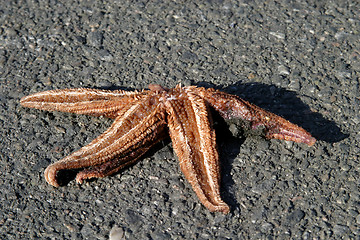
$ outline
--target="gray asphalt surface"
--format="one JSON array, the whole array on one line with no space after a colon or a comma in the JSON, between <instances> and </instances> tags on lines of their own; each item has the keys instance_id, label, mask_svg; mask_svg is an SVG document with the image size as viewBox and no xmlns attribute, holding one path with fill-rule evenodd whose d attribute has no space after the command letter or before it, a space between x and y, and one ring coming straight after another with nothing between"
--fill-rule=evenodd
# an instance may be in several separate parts
<instances>
[{"instance_id":1,"label":"gray asphalt surface","mask_svg":"<svg viewBox=\"0 0 360 240\"><path fill-rule=\"evenodd\" d=\"M360 239L359 136L360 6L358 1L208 1L199 4L177 1L171 2L151 1L147 2L117 1L110 2L84 1L65 3L58 1L5 1L0 4L0 157L0 239L276 239ZM231 214L211 213L202 206L181 172L169 142L162 142L138 163L113 176L88 182L82 185L75 184L72 172L63 177L69 180L68 185L56 189L46 183L42 173L47 166L85 145L110 126L112 120L56 112L52 113L20 107L19 100L22 96L51 89L82 87L113 89L145 89L150 82L173 88L177 83L217 88L244 98L264 108L281 115L305 128L319 140L313 147L284 141L271 140L245 133L246 137L236 121L225 123L219 119L216 123L222 170L222 197L231 207Z\"/></svg>"}]
</instances>

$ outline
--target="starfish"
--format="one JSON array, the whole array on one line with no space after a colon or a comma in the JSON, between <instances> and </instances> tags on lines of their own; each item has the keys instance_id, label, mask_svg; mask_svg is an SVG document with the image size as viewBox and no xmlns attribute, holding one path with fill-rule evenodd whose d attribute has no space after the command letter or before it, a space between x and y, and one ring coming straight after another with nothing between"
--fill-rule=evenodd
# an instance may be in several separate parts
<instances>
[{"instance_id":1,"label":"starfish","mask_svg":"<svg viewBox=\"0 0 360 240\"><path fill-rule=\"evenodd\" d=\"M55 187L59 186L57 175L59 171L70 169L81 169L76 176L76 182L81 183L86 179L104 177L113 174L136 161L154 145L170 135L173 147L179 161L181 170L197 195L202 204L211 211L229 213L230 208L220 197L220 169L215 132L212 126L211 108L216 109L224 119L238 118L250 123L251 128L255 129L261 127L265 133L265 137L302 143L312 146L316 140L304 129L274 114L264 110L234 95L209 88L190 86L183 87L179 84L174 88L170 89L154 84L149 84L149 90L137 91L125 91L119 90L113 91L81 88L75 89L52 90L33 94L22 98L20 102L22 106L51 111L60 111L97 116L102 116L114 119L113 124L103 133L86 146L59 161L48 166L45 171L45 178L47 182Z\"/></svg>"}]
</instances>

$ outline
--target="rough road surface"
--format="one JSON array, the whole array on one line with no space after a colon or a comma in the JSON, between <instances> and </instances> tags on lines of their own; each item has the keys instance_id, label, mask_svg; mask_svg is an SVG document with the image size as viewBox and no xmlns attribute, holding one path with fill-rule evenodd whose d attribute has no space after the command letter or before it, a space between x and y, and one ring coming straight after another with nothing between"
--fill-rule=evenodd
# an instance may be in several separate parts
<instances>
[{"instance_id":1,"label":"rough road surface","mask_svg":"<svg viewBox=\"0 0 360 240\"><path fill-rule=\"evenodd\" d=\"M359 149L360 135L359 99L360 45L360 6L358 1L205 1L199 4L179 1L112 1L108 2L94 1L30 1L3 1L0 8L0 167L0 239L268 239L360 239ZM47 166L85 145L110 126L112 120L55 112L51 113L20 107L19 100L22 96L51 89L82 87L109 89L145 89L150 82L173 88L177 83L217 88L239 96L286 118L310 131L318 140L314 146L275 140L268 141L258 136L245 136L238 123L216 121L222 170L222 197L231 207L231 214L211 213L201 204L181 173L170 142L162 142L138 163L113 176L77 185L69 175L69 182L65 187L55 188L46 183L42 173Z\"/></svg>"}]
</instances>

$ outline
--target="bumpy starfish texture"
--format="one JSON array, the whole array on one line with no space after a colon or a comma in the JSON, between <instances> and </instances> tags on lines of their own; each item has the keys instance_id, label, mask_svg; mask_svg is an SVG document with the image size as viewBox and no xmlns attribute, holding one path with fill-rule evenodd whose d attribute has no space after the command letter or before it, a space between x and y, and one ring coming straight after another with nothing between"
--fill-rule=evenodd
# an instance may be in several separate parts
<instances>
[{"instance_id":1,"label":"bumpy starfish texture","mask_svg":"<svg viewBox=\"0 0 360 240\"><path fill-rule=\"evenodd\" d=\"M149 90L137 91L113 91L89 89L82 88L45 91L24 97L20 101L22 106L51 111L60 111L113 118L114 122L109 129L86 146L57 162L47 167L45 171L45 179L51 185L58 187L57 173L61 170L72 169L82 169L76 176L76 181L81 184L85 179L105 177L117 172L126 166L135 162L155 144L170 135L173 144L173 148L178 157L181 169L203 205L211 211L227 213L230 211L229 206L220 197L220 172L218 152L216 146L216 139L211 117L210 108L214 108L224 119L240 118L251 123L251 128L263 127L267 138L271 138L305 143L310 146L314 144L316 140L307 131L272 113L266 111L236 96L216 90L192 86L182 87L178 85L172 89L168 89L159 85L149 84Z\"/></svg>"}]
</instances>

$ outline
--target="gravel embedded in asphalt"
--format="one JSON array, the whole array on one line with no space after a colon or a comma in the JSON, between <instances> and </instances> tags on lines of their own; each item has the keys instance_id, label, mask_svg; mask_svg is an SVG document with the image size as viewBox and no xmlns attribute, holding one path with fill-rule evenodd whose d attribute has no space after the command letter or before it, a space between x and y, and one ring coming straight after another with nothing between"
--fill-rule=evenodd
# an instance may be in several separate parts
<instances>
[{"instance_id":1,"label":"gravel embedded in asphalt","mask_svg":"<svg viewBox=\"0 0 360 240\"><path fill-rule=\"evenodd\" d=\"M357 1L332 2L320 1L229 1L225 0L197 3L116 1L104 3L97 1L61 2L28 1L3 4L0 13L0 122L2 126L0 133L1 152L0 157L0 239L268 239L356 239L360 237L359 149L360 135L359 95L360 47L359 37L360 5ZM226 122L216 118L215 125L222 170L221 196L231 207L231 214L211 213L202 206L181 172L170 141L162 142L148 153L141 161L113 176L87 182L78 186L69 174L69 183L65 187L55 188L46 183L42 173L47 166L85 145L108 128L113 120L55 112L46 112L20 107L19 100L22 96L51 89L82 87L109 89L144 89L150 82L173 88L177 84L214 87L239 96L284 117L308 130L318 141L314 146L275 140L267 140L241 129L241 124L237 120Z\"/></svg>"}]
</instances>

